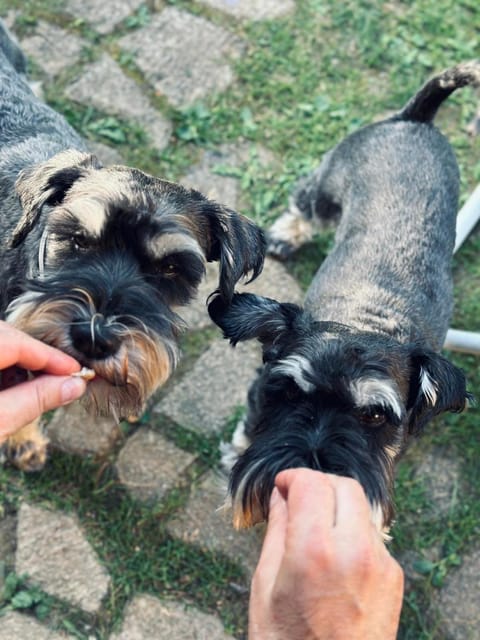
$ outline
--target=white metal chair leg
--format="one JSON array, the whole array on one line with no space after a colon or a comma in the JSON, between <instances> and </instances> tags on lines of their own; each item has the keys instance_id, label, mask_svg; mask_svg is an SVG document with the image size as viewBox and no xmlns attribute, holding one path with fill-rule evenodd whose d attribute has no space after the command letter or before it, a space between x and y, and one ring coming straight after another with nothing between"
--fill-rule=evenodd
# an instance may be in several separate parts
<instances>
[{"instance_id":1,"label":"white metal chair leg","mask_svg":"<svg viewBox=\"0 0 480 640\"><path fill-rule=\"evenodd\" d=\"M459 249L480 218L480 185L478 185L459 212L457 217L456 230L456 241L454 249L454 253ZM474 332L449 329L444 345L444 348L455 351L476 354L480 355L480 333Z\"/></svg>"}]
</instances>

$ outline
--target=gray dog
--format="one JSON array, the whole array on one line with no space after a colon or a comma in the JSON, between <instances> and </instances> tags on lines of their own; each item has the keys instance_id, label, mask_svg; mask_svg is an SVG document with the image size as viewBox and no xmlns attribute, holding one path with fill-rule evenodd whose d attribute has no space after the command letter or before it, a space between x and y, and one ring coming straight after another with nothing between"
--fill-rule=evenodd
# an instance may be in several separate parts
<instances>
[{"instance_id":1,"label":"gray dog","mask_svg":"<svg viewBox=\"0 0 480 640\"><path fill-rule=\"evenodd\" d=\"M392 491L394 464L413 434L418 433L430 419L444 411L463 411L469 396L463 373L438 353L444 341L452 311L451 259L454 245L460 174L450 145L432 123L438 107L455 89L480 82L480 63L468 62L448 70L430 80L397 115L353 133L328 153L317 170L299 184L288 210L272 228L270 236L270 252L283 258L310 237L312 220L339 220L334 247L316 274L306 296L305 309L250 294L236 294L228 305L218 296L209 305L210 314L232 343L256 337L262 343L264 364L249 391L247 419L238 426L231 445L225 448L224 463L233 468L229 479L236 526L248 526L265 518L276 473L288 467L308 467L359 479L370 501L373 521L386 534L394 516Z\"/></svg>"},{"instance_id":2,"label":"gray dog","mask_svg":"<svg viewBox=\"0 0 480 640\"><path fill-rule=\"evenodd\" d=\"M95 376L89 383L85 401L89 409L121 418L139 414L152 393L170 377L178 358L177 338L184 324L176 311L192 299L205 272L206 261L220 262L219 290L226 303L231 299L236 281L248 273L256 277L262 268L265 246L263 232L248 219L204 197L201 193L124 166L103 167L63 118L36 98L24 79L25 57L0 23L0 273L2 284L0 309L4 318L27 333L72 355ZM25 470L39 469L45 461L46 441L35 423L22 430L7 443L7 454L16 465ZM8 383L4 372L2 386Z\"/></svg>"}]
</instances>

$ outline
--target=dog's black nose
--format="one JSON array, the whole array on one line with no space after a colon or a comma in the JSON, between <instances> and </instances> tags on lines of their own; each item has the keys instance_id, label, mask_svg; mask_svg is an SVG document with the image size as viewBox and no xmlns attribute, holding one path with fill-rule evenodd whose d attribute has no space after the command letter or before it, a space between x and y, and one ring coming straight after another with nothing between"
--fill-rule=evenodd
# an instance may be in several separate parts
<instances>
[{"instance_id":1,"label":"dog's black nose","mask_svg":"<svg viewBox=\"0 0 480 640\"><path fill-rule=\"evenodd\" d=\"M104 317L98 314L89 321L73 321L70 329L70 333L73 345L77 351L91 359L104 359L115 354L118 349L120 344L120 340L105 321Z\"/></svg>"}]
</instances>

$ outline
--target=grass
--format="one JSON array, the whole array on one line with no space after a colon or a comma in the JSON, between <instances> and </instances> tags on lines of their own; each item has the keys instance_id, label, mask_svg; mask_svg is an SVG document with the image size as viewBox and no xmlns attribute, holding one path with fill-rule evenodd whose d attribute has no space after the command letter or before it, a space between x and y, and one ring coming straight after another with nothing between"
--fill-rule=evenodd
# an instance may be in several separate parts
<instances>
[{"instance_id":1,"label":"grass","mask_svg":"<svg viewBox=\"0 0 480 640\"><path fill-rule=\"evenodd\" d=\"M46 85L46 98L87 138L110 144L122 154L125 162L170 179L179 179L202 151L225 143L263 145L276 156L276 169L261 164L253 152L240 170L218 166L217 173L239 177L245 212L266 226L279 214L295 181L315 166L323 153L354 129L402 106L430 74L461 60L477 57L480 10L477 0L396 0L386 3L379 0L298 0L293 15L276 21L242 22L188 0L147 2L111 34L100 38L85 22L72 20L59 0L0 0L0 15L11 9L19 11L16 22L19 34L29 34L39 20L49 20L82 37L87 45L79 63ZM4 514L14 513L20 498L75 513L112 577L112 588L100 615L94 620L37 590L5 566L0 611L23 608L81 639L93 635L101 640L118 628L126 601L134 594L143 592L180 597L192 602L205 611L219 612L228 631L240 638L246 633L246 596L234 592L228 585L242 582L242 571L226 558L171 539L165 524L187 498L185 489L174 490L158 505L147 507L137 503L119 486L112 468L102 462L56 452L43 474L27 477L7 469L0 470L0 506ZM398 557L415 550L416 580L408 582L399 640L441 640L445 637L432 601L449 574L478 543L480 516L478 409L460 416L454 415L436 420L399 465L396 492L398 515L392 550ZM246 53L235 65L236 82L225 92L181 111L170 107L144 84L131 53L118 50L117 39L128 30L142 28L156 12L169 4L193 12L235 32L246 42ZM154 149L139 126L66 100L61 93L72 77L104 51L109 52L129 75L142 84L156 108L173 121L174 131L170 144L162 153ZM449 98L436 121L455 147L461 169L462 202L480 179L480 139L470 139L465 130L478 105L478 96L468 89ZM452 326L479 331L480 303L480 234L476 231L454 259L456 307ZM447 513L439 514L430 503L425 482L415 472L423 450L444 449L459 462L458 499ZM203 437L147 413L143 419L180 447L199 455L191 470L191 479L218 464L218 437ZM287 264L305 289L331 243L332 234L326 232ZM213 335L207 331L186 335L183 345L185 359L177 375L182 376L206 347ZM452 353L452 360L466 371L472 391L480 388L478 358ZM42 78L41 70L32 64L33 75ZM235 417L222 434L231 434Z\"/></svg>"}]
</instances>

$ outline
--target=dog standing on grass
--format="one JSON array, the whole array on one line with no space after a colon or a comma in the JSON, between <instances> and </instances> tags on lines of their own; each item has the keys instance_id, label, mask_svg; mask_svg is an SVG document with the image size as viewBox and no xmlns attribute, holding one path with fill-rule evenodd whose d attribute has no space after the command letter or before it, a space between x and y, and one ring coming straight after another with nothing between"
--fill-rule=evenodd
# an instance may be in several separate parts
<instances>
[{"instance_id":1,"label":"dog standing on grass","mask_svg":"<svg viewBox=\"0 0 480 640\"><path fill-rule=\"evenodd\" d=\"M373 522L386 534L394 516L392 491L394 464L409 442L435 416L446 411L462 412L469 397L463 372L440 355L452 312L452 279L451 270L459 189L459 172L452 147L432 123L439 106L455 89L480 83L480 62L468 62L454 67L429 80L397 115L354 132L326 155L318 169L300 183L293 196L288 211L271 227L269 252L283 259L311 237L312 221L339 220L334 247L318 271L306 295L305 309L250 294L235 294L230 304L215 296L208 307L211 316L232 343L257 337L263 346L264 363L250 389L246 419L238 425L231 444L224 446L223 464L231 469L230 486L236 527L249 526L266 518L275 475L285 468L306 467L355 478L362 484L371 505Z\"/></svg>"},{"instance_id":2,"label":"dog standing on grass","mask_svg":"<svg viewBox=\"0 0 480 640\"><path fill-rule=\"evenodd\" d=\"M171 375L178 358L177 338L184 324L175 309L191 301L205 272L206 261L219 261L219 295L228 303L238 280L249 273L254 279L261 271L266 243L262 231L247 218L207 199L198 192L124 166L103 167L87 150L84 142L59 114L35 98L24 79L26 58L0 22L0 275L2 283L0 310L8 321L31 335L70 354L95 374L84 399L89 409L120 418L139 414L150 396ZM5 449L11 461L25 471L43 467L47 443L36 421L10 438Z\"/></svg>"}]
</instances>

